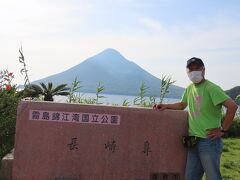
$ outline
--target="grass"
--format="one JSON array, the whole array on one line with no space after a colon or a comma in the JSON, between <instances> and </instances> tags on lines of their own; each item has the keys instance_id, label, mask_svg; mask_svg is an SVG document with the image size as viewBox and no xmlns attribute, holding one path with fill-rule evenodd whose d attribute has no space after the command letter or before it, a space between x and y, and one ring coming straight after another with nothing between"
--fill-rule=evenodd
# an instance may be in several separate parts
<instances>
[{"instance_id":1,"label":"grass","mask_svg":"<svg viewBox=\"0 0 240 180\"><path fill-rule=\"evenodd\" d=\"M221 159L221 168L222 178L225 180L240 180L240 138L225 138L227 139L223 139L224 145L223 151Z\"/></svg>"},{"instance_id":2,"label":"grass","mask_svg":"<svg viewBox=\"0 0 240 180\"><path fill-rule=\"evenodd\" d=\"M240 180L240 138L224 138L223 140L224 146L221 158L221 171L222 179L225 180ZM204 175L203 180L206 180L205 176Z\"/></svg>"}]
</instances>

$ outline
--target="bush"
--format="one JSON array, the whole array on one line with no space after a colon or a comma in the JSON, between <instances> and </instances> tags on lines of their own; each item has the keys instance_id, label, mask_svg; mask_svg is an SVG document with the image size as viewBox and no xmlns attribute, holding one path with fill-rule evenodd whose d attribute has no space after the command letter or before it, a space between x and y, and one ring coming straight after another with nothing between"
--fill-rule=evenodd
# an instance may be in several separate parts
<instances>
[{"instance_id":1,"label":"bush","mask_svg":"<svg viewBox=\"0 0 240 180\"><path fill-rule=\"evenodd\" d=\"M21 97L15 90L16 89L12 88L8 90L2 90L0 93L0 158L1 160L3 156L9 152L10 152L14 145L15 128L16 122L16 114L18 102L20 101Z\"/></svg>"},{"instance_id":2,"label":"bush","mask_svg":"<svg viewBox=\"0 0 240 180\"><path fill-rule=\"evenodd\" d=\"M6 154L10 152L14 145L15 128L16 124L16 114L17 106L21 98L21 93L16 91L15 85L12 85L13 73L10 73L6 70L2 71L0 71L0 160Z\"/></svg>"},{"instance_id":3,"label":"bush","mask_svg":"<svg viewBox=\"0 0 240 180\"><path fill-rule=\"evenodd\" d=\"M234 118L232 125L230 128L228 133L223 136L226 137L240 137L240 116L238 116Z\"/></svg>"}]
</instances>

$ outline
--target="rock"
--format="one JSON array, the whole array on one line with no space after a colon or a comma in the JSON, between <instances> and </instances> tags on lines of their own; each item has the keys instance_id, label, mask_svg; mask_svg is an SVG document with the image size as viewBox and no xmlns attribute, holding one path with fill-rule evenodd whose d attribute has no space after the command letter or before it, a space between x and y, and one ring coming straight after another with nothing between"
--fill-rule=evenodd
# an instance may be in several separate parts
<instances>
[{"instance_id":1,"label":"rock","mask_svg":"<svg viewBox=\"0 0 240 180\"><path fill-rule=\"evenodd\" d=\"M12 150L11 153L8 154L4 157L3 157L1 165L0 176L0 180L12 180L12 171L14 156L14 150Z\"/></svg>"}]
</instances>

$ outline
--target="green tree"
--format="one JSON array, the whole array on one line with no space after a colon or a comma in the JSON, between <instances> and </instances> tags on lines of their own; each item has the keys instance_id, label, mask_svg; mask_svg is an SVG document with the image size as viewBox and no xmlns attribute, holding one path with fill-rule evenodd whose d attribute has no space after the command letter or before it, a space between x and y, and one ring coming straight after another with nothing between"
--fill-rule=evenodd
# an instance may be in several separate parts
<instances>
[{"instance_id":1,"label":"green tree","mask_svg":"<svg viewBox=\"0 0 240 180\"><path fill-rule=\"evenodd\" d=\"M33 98L37 97L37 98L42 95L44 97L44 101L53 101L53 96L58 95L66 96L70 94L69 93L70 88L66 86L68 85L66 84L61 84L55 87L54 87L52 82L48 82L48 84L47 85L42 82L41 81L40 86L36 84L31 84L26 86L24 90L24 93L26 97L31 97Z\"/></svg>"}]
</instances>

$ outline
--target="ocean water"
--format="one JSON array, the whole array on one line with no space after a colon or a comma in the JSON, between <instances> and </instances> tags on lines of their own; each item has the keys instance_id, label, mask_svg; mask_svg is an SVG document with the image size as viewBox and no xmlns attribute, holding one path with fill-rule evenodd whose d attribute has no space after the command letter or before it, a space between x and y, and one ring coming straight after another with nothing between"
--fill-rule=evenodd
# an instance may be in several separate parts
<instances>
[{"instance_id":1,"label":"ocean water","mask_svg":"<svg viewBox=\"0 0 240 180\"><path fill-rule=\"evenodd\" d=\"M105 97L99 100L99 102L105 105L117 105L121 106L122 105L124 100L126 99L129 103L130 106L134 106L134 100L136 97L137 96L120 95L106 94L102 94L100 95ZM80 93L80 96L83 98L96 98L96 94L94 93ZM65 96L54 96L54 101L57 102L67 102L67 97ZM180 99L168 98L164 98L163 103L175 103L180 101ZM240 116L240 105L236 114L236 116ZM156 98L156 102L159 102L159 98ZM148 101L149 99L149 97L144 98ZM224 112L226 112L226 110L227 109L223 108ZM76 93L76 95L79 95L79 93Z\"/></svg>"},{"instance_id":2,"label":"ocean water","mask_svg":"<svg viewBox=\"0 0 240 180\"><path fill-rule=\"evenodd\" d=\"M126 99L129 103L130 106L133 106L134 98L135 100L136 96L120 95L108 94L100 94L100 95L105 97L99 100L100 103L108 105L117 105L121 106L122 105L124 100ZM96 98L96 94L94 93L76 93L76 95L80 95L83 98ZM67 97L65 96L54 96L54 102L63 102L61 103L67 102ZM180 101L182 99L170 98L164 98L163 103L175 103ZM235 115L236 116L240 116L240 105L238 105L238 109ZM159 98L156 98L156 102L159 102ZM226 110L227 109L223 108L224 112L226 112ZM149 100L149 97L146 97L146 100ZM24 89L19 89L22 90Z\"/></svg>"},{"instance_id":3,"label":"ocean water","mask_svg":"<svg viewBox=\"0 0 240 180\"><path fill-rule=\"evenodd\" d=\"M116 104L117 105L122 105L124 100L126 99L129 103L129 105L133 105L134 104L134 100L137 96L120 95L106 94L100 94L100 95L105 97L99 100L100 103L108 105ZM96 94L94 93L80 93L81 98L96 98ZM63 96L54 96L54 101L57 102L67 102L67 97ZM166 103L174 103L180 101L180 99L169 98L165 98L163 102ZM146 100L149 101L149 97L145 97ZM159 102L159 98L156 98L156 102ZM79 93L76 93L76 95L79 95Z\"/></svg>"}]
</instances>

